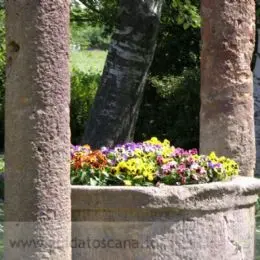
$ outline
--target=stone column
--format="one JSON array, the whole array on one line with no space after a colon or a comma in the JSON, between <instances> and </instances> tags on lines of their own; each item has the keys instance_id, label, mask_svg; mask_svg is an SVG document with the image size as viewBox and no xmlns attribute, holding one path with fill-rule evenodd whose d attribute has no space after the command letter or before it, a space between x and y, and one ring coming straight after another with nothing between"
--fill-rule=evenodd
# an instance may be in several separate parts
<instances>
[{"instance_id":1,"label":"stone column","mask_svg":"<svg viewBox=\"0 0 260 260\"><path fill-rule=\"evenodd\" d=\"M201 100L200 123L200 153L208 153L213 150L219 155L229 156L236 160L240 165L241 171L241 175L253 176L255 165L255 143L254 130L253 99L253 90L252 73L250 67L255 41L255 0L241 1L217 0L219 1L201 0L201 12L203 24L202 29L201 73Z\"/></svg>"},{"instance_id":2,"label":"stone column","mask_svg":"<svg viewBox=\"0 0 260 260\"><path fill-rule=\"evenodd\" d=\"M68 61L69 31L69 0L18 1L14 0L7 0L6 5L7 18L6 22L7 30L6 42L7 46L7 63L5 133L5 159L6 163L5 186L5 259L40 259L71 260L71 249L69 244L71 237L71 212L70 189L70 164L69 160L70 144L69 115L69 102L70 98ZM18 246L14 246L14 240L19 242Z\"/></svg>"}]
</instances>

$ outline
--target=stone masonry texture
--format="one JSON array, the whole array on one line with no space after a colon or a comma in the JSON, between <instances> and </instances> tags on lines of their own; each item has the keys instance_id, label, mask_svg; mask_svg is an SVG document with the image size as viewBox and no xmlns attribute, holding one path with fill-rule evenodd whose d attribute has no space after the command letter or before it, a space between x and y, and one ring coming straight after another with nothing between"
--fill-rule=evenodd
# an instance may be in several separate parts
<instances>
[{"instance_id":1,"label":"stone masonry texture","mask_svg":"<svg viewBox=\"0 0 260 260\"><path fill-rule=\"evenodd\" d=\"M228 156L236 160L240 165L242 174L253 176L255 165L255 145L254 122L253 83L251 68L250 68L255 42L255 0L249 0L233 1L227 0L201 0L202 32L201 73L201 100L200 123L200 152L206 154L213 150L219 155L223 155Z\"/></svg>"},{"instance_id":2,"label":"stone masonry texture","mask_svg":"<svg viewBox=\"0 0 260 260\"><path fill-rule=\"evenodd\" d=\"M7 33L6 37L7 51L5 125L5 159L6 163L5 184L5 259L9 260L24 259L36 259L71 260L71 249L68 242L71 236L71 220L70 181L69 177L70 171L69 155L70 147L69 112L69 103L70 99L68 59L69 39L69 0L43 0L39 1L21 0L7 0L6 5L7 20L6 18ZM26 247L19 246L12 248L10 241L19 239L25 240L29 238L33 245Z\"/></svg>"},{"instance_id":3,"label":"stone masonry texture","mask_svg":"<svg viewBox=\"0 0 260 260\"><path fill-rule=\"evenodd\" d=\"M96 260L100 259L113 260L142 260L146 259L171 260L254 260L255 240L255 203L260 192L260 180L248 177L235 177L232 181L205 184L180 186L142 187L102 187L72 186L72 255L75 260L91 259Z\"/></svg>"}]
</instances>

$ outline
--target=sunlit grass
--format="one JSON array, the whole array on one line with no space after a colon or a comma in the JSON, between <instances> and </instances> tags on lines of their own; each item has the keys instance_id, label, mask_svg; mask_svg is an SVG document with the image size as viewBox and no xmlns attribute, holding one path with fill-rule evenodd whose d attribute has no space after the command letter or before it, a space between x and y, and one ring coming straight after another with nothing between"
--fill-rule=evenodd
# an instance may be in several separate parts
<instances>
[{"instance_id":1,"label":"sunlit grass","mask_svg":"<svg viewBox=\"0 0 260 260\"><path fill-rule=\"evenodd\" d=\"M72 51L70 55L71 67L71 68L74 67L84 72L92 71L102 73L105 62L106 57L107 55L107 51L99 50L91 50L87 51Z\"/></svg>"}]
</instances>

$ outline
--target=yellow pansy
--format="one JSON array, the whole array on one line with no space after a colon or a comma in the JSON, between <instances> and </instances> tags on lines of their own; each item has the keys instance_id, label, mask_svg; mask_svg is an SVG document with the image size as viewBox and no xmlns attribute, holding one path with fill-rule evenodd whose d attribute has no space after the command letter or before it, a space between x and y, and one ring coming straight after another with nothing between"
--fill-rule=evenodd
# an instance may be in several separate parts
<instances>
[{"instance_id":1,"label":"yellow pansy","mask_svg":"<svg viewBox=\"0 0 260 260\"><path fill-rule=\"evenodd\" d=\"M148 180L151 181L155 180L154 179L154 176L151 174L148 175Z\"/></svg>"},{"instance_id":2,"label":"yellow pansy","mask_svg":"<svg viewBox=\"0 0 260 260\"><path fill-rule=\"evenodd\" d=\"M132 184L133 183L129 180L124 180L124 184L127 186L131 186Z\"/></svg>"}]
</instances>

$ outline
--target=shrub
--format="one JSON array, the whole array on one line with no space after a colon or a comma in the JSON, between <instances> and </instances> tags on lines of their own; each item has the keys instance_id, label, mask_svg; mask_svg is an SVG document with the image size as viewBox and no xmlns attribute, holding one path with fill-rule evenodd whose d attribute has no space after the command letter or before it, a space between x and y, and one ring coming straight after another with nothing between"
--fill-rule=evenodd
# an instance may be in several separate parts
<instances>
[{"instance_id":1,"label":"shrub","mask_svg":"<svg viewBox=\"0 0 260 260\"><path fill-rule=\"evenodd\" d=\"M0 199L4 199L4 175L5 165L4 158L2 157L0 157Z\"/></svg>"},{"instance_id":2,"label":"shrub","mask_svg":"<svg viewBox=\"0 0 260 260\"><path fill-rule=\"evenodd\" d=\"M149 79L145 89L144 98L140 110L135 135L135 140L138 141L150 138L152 136L156 136L161 139L167 138L176 144L176 146L183 147L187 149L194 147L199 148L199 121L200 99L200 75L198 67L191 70L185 70L181 76L176 76L172 75L160 77L152 77Z\"/></svg>"},{"instance_id":3,"label":"shrub","mask_svg":"<svg viewBox=\"0 0 260 260\"><path fill-rule=\"evenodd\" d=\"M3 10L0 10L0 150L2 150L4 145L4 95L5 91L4 87L5 75L5 43L4 39L5 39L4 20L4 14Z\"/></svg>"},{"instance_id":4,"label":"shrub","mask_svg":"<svg viewBox=\"0 0 260 260\"><path fill-rule=\"evenodd\" d=\"M87 35L90 49L91 48L93 48L105 50L108 49L110 41L110 37L108 37L104 36L104 29L103 27L99 27L95 26L97 27L87 27Z\"/></svg>"},{"instance_id":5,"label":"shrub","mask_svg":"<svg viewBox=\"0 0 260 260\"><path fill-rule=\"evenodd\" d=\"M194 147L198 148L199 144L199 119L200 99L199 94L200 78L198 69L184 71L183 75L179 76L152 77L148 81L145 91L144 99L140 111L135 133L135 141L139 141L150 138L152 136L156 136L161 139L168 138L175 143L176 146L183 147L187 149ZM71 121L72 143L79 143L84 130L84 125L88 116L89 110L94 99L96 91L100 83L100 74L93 72L84 73L78 70L74 69L72 73L71 82Z\"/></svg>"},{"instance_id":6,"label":"shrub","mask_svg":"<svg viewBox=\"0 0 260 260\"><path fill-rule=\"evenodd\" d=\"M71 41L72 45L75 45L80 46L81 50L85 50L89 48L101 49L104 50L108 48L110 41L110 37L106 36L105 36L103 27L96 26L94 27L90 26L86 23L80 24L73 22L75 23L71 23Z\"/></svg>"},{"instance_id":7,"label":"shrub","mask_svg":"<svg viewBox=\"0 0 260 260\"><path fill-rule=\"evenodd\" d=\"M70 115L71 121L70 125L71 127L72 143L79 143L84 131L84 125L87 118L91 106L94 100L95 94L100 82L100 77L101 77L99 73L92 72L85 73L79 70L73 69L71 76L71 96Z\"/></svg>"}]
</instances>

